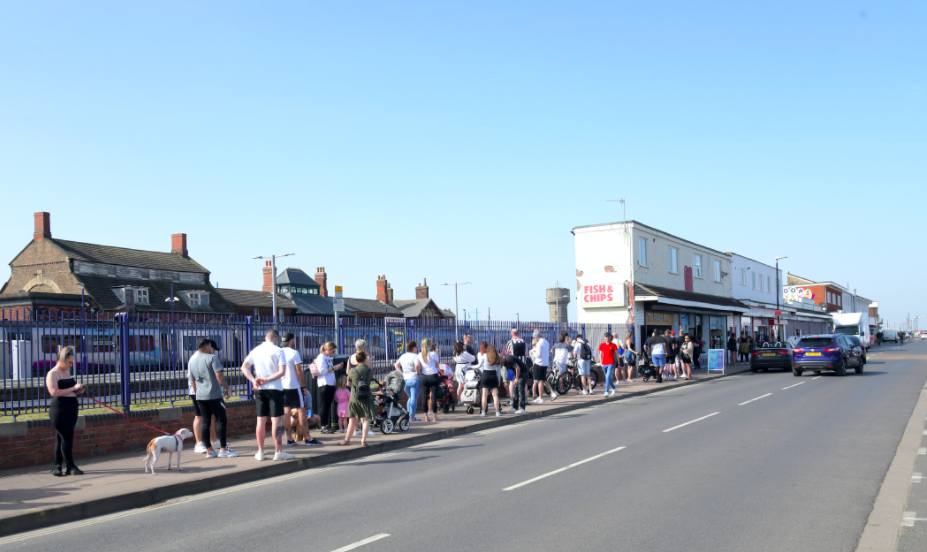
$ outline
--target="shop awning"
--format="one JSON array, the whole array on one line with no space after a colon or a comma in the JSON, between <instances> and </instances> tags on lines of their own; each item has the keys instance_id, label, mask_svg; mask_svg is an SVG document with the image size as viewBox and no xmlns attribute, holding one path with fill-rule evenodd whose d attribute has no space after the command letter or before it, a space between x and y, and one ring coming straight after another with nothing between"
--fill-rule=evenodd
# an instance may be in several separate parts
<instances>
[{"instance_id":1,"label":"shop awning","mask_svg":"<svg viewBox=\"0 0 927 552\"><path fill-rule=\"evenodd\" d=\"M634 289L634 300L654 302L661 305L670 305L695 309L705 309L730 313L734 312L741 313L749 313L751 308L734 299L705 294L672 289L649 285L635 284Z\"/></svg>"}]
</instances>

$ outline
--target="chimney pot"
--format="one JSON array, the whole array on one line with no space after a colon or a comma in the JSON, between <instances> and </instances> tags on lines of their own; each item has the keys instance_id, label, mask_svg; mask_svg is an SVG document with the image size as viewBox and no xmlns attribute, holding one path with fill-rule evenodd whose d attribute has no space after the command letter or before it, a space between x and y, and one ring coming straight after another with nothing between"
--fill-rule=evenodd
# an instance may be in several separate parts
<instances>
[{"instance_id":1,"label":"chimney pot","mask_svg":"<svg viewBox=\"0 0 927 552\"><path fill-rule=\"evenodd\" d=\"M270 261L266 261L265 265L262 270L263 274L263 281L262 292L273 292L273 269Z\"/></svg>"},{"instance_id":2,"label":"chimney pot","mask_svg":"<svg viewBox=\"0 0 927 552\"><path fill-rule=\"evenodd\" d=\"M318 283L320 287L319 294L323 297L328 297L327 282L327 275L325 272L324 267L317 267L317 271L314 276L314 280Z\"/></svg>"},{"instance_id":3,"label":"chimney pot","mask_svg":"<svg viewBox=\"0 0 927 552\"><path fill-rule=\"evenodd\" d=\"M34 215L34 234L33 239L37 241L52 237L50 229L50 214L47 212L36 212Z\"/></svg>"},{"instance_id":4,"label":"chimney pot","mask_svg":"<svg viewBox=\"0 0 927 552\"><path fill-rule=\"evenodd\" d=\"M177 234L172 234L172 248L171 253L180 255L183 257L188 257L187 242L187 235L184 233Z\"/></svg>"},{"instance_id":5,"label":"chimney pot","mask_svg":"<svg viewBox=\"0 0 927 552\"><path fill-rule=\"evenodd\" d=\"M379 275L377 282L377 292L376 299L384 304L389 302L388 287L389 289L388 283L386 280L385 275Z\"/></svg>"}]
</instances>

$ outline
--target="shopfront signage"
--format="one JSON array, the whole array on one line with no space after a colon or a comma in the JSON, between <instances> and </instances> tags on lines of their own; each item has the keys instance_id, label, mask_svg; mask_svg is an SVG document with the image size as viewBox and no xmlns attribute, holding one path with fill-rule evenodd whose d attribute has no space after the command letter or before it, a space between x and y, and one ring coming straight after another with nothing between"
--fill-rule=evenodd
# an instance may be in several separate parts
<instances>
[{"instance_id":1,"label":"shopfront signage","mask_svg":"<svg viewBox=\"0 0 927 552\"><path fill-rule=\"evenodd\" d=\"M783 288L783 296L786 301L797 301L799 302L803 299L814 299L814 293L809 289L802 288L802 287L791 286L789 287Z\"/></svg>"},{"instance_id":2,"label":"shopfront signage","mask_svg":"<svg viewBox=\"0 0 927 552\"><path fill-rule=\"evenodd\" d=\"M780 315L781 317L781 311L777 310L775 312L775 316L779 317Z\"/></svg>"},{"instance_id":3,"label":"shopfront signage","mask_svg":"<svg viewBox=\"0 0 927 552\"><path fill-rule=\"evenodd\" d=\"M650 326L653 325L662 325L671 326L673 321L672 314L668 313L663 313L648 311L646 314L646 325Z\"/></svg>"},{"instance_id":4,"label":"shopfront signage","mask_svg":"<svg viewBox=\"0 0 927 552\"><path fill-rule=\"evenodd\" d=\"M626 307L625 293L626 287L623 283L614 283L602 282L583 286L580 294L581 306L587 308Z\"/></svg>"},{"instance_id":5,"label":"shopfront signage","mask_svg":"<svg viewBox=\"0 0 927 552\"><path fill-rule=\"evenodd\" d=\"M710 349L708 352L708 371L720 371L724 374L725 364L724 366L725 356L725 351L722 349Z\"/></svg>"}]
</instances>

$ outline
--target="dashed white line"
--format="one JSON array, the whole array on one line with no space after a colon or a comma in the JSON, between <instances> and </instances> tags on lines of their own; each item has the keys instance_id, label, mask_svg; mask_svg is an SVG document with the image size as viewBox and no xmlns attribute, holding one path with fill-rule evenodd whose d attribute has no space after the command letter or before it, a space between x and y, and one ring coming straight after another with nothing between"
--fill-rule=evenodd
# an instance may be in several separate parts
<instances>
[{"instance_id":1,"label":"dashed white line","mask_svg":"<svg viewBox=\"0 0 927 552\"><path fill-rule=\"evenodd\" d=\"M696 419L674 427L665 430L662 432L666 433L683 427L711 417L720 413L721 412L716 412L706 416Z\"/></svg>"},{"instance_id":2,"label":"dashed white line","mask_svg":"<svg viewBox=\"0 0 927 552\"><path fill-rule=\"evenodd\" d=\"M379 534L346 546L335 550L334 552L346 552L360 547L373 542L391 536L388 534Z\"/></svg>"},{"instance_id":3,"label":"dashed white line","mask_svg":"<svg viewBox=\"0 0 927 552\"><path fill-rule=\"evenodd\" d=\"M811 378L812 380L817 379L818 379L823 376L817 376L813 378Z\"/></svg>"},{"instance_id":4,"label":"dashed white line","mask_svg":"<svg viewBox=\"0 0 927 552\"><path fill-rule=\"evenodd\" d=\"M572 464L526 481L503 489L503 491L511 491L548 477L565 471L569 469L597 459L624 449L627 447L623 446L605 452L600 454Z\"/></svg>"},{"instance_id":5,"label":"dashed white line","mask_svg":"<svg viewBox=\"0 0 927 552\"><path fill-rule=\"evenodd\" d=\"M912 483L921 483L923 479L923 474L920 472L914 472L912 475Z\"/></svg>"},{"instance_id":6,"label":"dashed white line","mask_svg":"<svg viewBox=\"0 0 927 552\"><path fill-rule=\"evenodd\" d=\"M743 403L739 403L739 406L742 406L752 402L769 396L773 394L772 393L768 393L764 395L744 402Z\"/></svg>"},{"instance_id":7,"label":"dashed white line","mask_svg":"<svg viewBox=\"0 0 927 552\"><path fill-rule=\"evenodd\" d=\"M800 382L793 385L789 386L785 388L782 389L784 390L790 389L792 388L802 384L806 382Z\"/></svg>"},{"instance_id":8,"label":"dashed white line","mask_svg":"<svg viewBox=\"0 0 927 552\"><path fill-rule=\"evenodd\" d=\"M917 454L920 455L927 455L927 447L921 447L920 449L919 447Z\"/></svg>"}]
</instances>

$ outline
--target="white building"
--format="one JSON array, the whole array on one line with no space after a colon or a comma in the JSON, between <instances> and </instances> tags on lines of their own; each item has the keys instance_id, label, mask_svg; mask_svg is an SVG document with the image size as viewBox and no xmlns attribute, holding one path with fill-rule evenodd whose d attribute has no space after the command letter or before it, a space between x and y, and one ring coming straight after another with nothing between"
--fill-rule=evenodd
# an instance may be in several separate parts
<instances>
[{"instance_id":1,"label":"white building","mask_svg":"<svg viewBox=\"0 0 927 552\"><path fill-rule=\"evenodd\" d=\"M735 253L729 253L732 259L733 277L732 292L733 298L739 300L749 307L750 311L739 318L735 316L737 332L746 332L754 336L776 337L781 334L777 326L777 321L787 324L787 320L783 321L780 308L777 304L778 291L782 282L782 272L777 273L774 267ZM775 316L778 309L780 316Z\"/></svg>"},{"instance_id":2,"label":"white building","mask_svg":"<svg viewBox=\"0 0 927 552\"><path fill-rule=\"evenodd\" d=\"M733 328L734 316L749 313L750 308L732 297L732 259L730 254L700 245L634 221L574 227L577 282L577 320L581 323L627 324L634 327L637 343L641 343L641 332L647 336L655 329L689 332L705 341L705 348L720 346Z\"/></svg>"}]
</instances>

